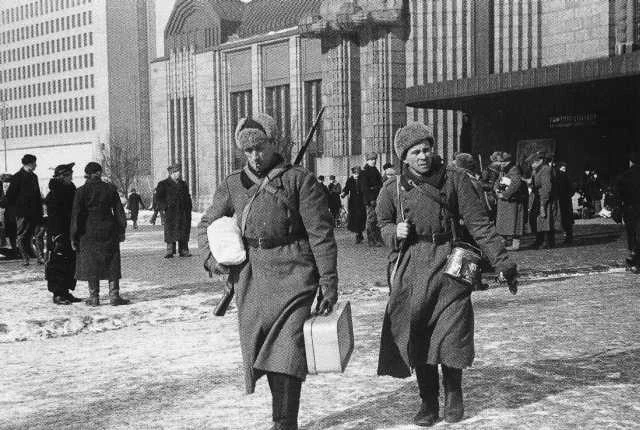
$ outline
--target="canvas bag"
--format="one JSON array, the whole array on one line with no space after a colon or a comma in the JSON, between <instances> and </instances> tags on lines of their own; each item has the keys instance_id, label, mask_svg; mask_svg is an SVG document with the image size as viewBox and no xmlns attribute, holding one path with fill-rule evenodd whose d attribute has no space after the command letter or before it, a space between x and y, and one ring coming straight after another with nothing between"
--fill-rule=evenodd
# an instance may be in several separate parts
<instances>
[{"instance_id":1,"label":"canvas bag","mask_svg":"<svg viewBox=\"0 0 640 430\"><path fill-rule=\"evenodd\" d=\"M207 235L211 252L214 259L220 264L228 266L232 266L242 264L246 259L246 250L243 241L240 229L235 218L226 216L216 219L207 229Z\"/></svg>"}]
</instances>

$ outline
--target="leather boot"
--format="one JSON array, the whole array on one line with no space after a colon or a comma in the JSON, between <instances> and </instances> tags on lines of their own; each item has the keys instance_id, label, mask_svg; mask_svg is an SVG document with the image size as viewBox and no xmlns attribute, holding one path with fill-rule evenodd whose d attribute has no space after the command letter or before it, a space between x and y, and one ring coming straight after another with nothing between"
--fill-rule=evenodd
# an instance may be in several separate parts
<instances>
[{"instance_id":1,"label":"leather boot","mask_svg":"<svg viewBox=\"0 0 640 430\"><path fill-rule=\"evenodd\" d=\"M173 258L174 255L176 251L176 247L175 243L167 243L166 246L166 253L164 258Z\"/></svg>"},{"instance_id":2,"label":"leather boot","mask_svg":"<svg viewBox=\"0 0 640 430\"><path fill-rule=\"evenodd\" d=\"M550 231L546 233L547 237L547 249L550 249L555 248L555 233L554 231Z\"/></svg>"},{"instance_id":3,"label":"leather boot","mask_svg":"<svg viewBox=\"0 0 640 430\"><path fill-rule=\"evenodd\" d=\"M278 373L267 373L268 380L272 395L272 413L274 425L271 429L278 430L298 430L298 415L302 382L298 379L292 376Z\"/></svg>"},{"instance_id":4,"label":"leather boot","mask_svg":"<svg viewBox=\"0 0 640 430\"><path fill-rule=\"evenodd\" d=\"M89 297L85 300L85 304L89 306L99 306L99 281L90 281L88 282L89 292Z\"/></svg>"},{"instance_id":5,"label":"leather boot","mask_svg":"<svg viewBox=\"0 0 640 430\"><path fill-rule=\"evenodd\" d=\"M445 390L445 411L444 418L446 422L453 423L461 421L464 414L463 399L461 383L462 377L462 369L451 368L443 365L443 383Z\"/></svg>"},{"instance_id":6,"label":"leather boot","mask_svg":"<svg viewBox=\"0 0 640 430\"><path fill-rule=\"evenodd\" d=\"M110 304L113 306L126 305L130 303L130 301L126 299L121 298L119 294L119 280L109 281L109 292Z\"/></svg>"},{"instance_id":7,"label":"leather boot","mask_svg":"<svg viewBox=\"0 0 640 430\"><path fill-rule=\"evenodd\" d=\"M520 248L520 239L518 238L514 238L511 245L505 248L508 251L518 251Z\"/></svg>"},{"instance_id":8,"label":"leather boot","mask_svg":"<svg viewBox=\"0 0 640 430\"><path fill-rule=\"evenodd\" d=\"M437 366L432 365L416 366L416 374L420 395L422 402L420 409L413 419L414 424L419 426L428 427L434 425L438 419L439 415L439 376Z\"/></svg>"}]
</instances>

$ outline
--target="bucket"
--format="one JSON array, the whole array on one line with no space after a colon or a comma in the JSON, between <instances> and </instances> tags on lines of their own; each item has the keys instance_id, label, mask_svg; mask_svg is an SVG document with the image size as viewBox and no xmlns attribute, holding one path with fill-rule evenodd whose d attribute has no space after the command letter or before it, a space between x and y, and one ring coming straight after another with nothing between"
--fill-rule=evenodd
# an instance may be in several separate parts
<instances>
[{"instance_id":1,"label":"bucket","mask_svg":"<svg viewBox=\"0 0 640 430\"><path fill-rule=\"evenodd\" d=\"M479 249L470 244L462 242L455 242L451 252L447 258L444 273L451 277L471 286L480 282L481 274L481 264L482 255Z\"/></svg>"}]
</instances>

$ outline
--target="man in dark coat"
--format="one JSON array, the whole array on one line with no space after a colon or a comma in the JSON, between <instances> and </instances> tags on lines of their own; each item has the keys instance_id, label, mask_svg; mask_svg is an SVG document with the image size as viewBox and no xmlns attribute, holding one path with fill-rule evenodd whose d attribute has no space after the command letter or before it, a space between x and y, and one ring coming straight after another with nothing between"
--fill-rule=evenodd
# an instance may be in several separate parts
<instances>
[{"instance_id":1,"label":"man in dark coat","mask_svg":"<svg viewBox=\"0 0 640 430\"><path fill-rule=\"evenodd\" d=\"M48 254L45 269L45 277L48 282L48 289L53 295L53 303L60 305L65 305L81 301L70 293L70 290L74 290L76 285L75 273L76 261L76 255L71 246L70 233L72 210L76 188L72 181L74 163L57 165L54 171L54 176L49 183L49 192L45 199L45 204L47 208L47 244Z\"/></svg>"},{"instance_id":2,"label":"man in dark coat","mask_svg":"<svg viewBox=\"0 0 640 430\"><path fill-rule=\"evenodd\" d=\"M615 182L615 189L621 203L623 219L626 227L628 248L630 255L626 262L629 269L636 273L640 273L640 171L640 152L635 152L630 155L629 164L630 168L620 175Z\"/></svg>"},{"instance_id":3,"label":"man in dark coat","mask_svg":"<svg viewBox=\"0 0 640 430\"><path fill-rule=\"evenodd\" d=\"M518 251L520 248L520 237L524 234L527 217L527 207L529 198L527 185L522 176L522 172L519 166L511 162L511 155L505 152L503 155L503 160L500 164L500 175L494 186L497 199L496 232L507 240L511 240L511 246L505 248L510 251Z\"/></svg>"},{"instance_id":4,"label":"man in dark coat","mask_svg":"<svg viewBox=\"0 0 640 430\"><path fill-rule=\"evenodd\" d=\"M347 226L348 230L356 234L355 243L358 244L363 241L363 233L366 223L366 209L362 192L362 187L360 183L360 167L356 166L351 168L351 175L347 180L343 189L341 197L348 196L348 219Z\"/></svg>"},{"instance_id":5,"label":"man in dark coat","mask_svg":"<svg viewBox=\"0 0 640 430\"><path fill-rule=\"evenodd\" d=\"M391 291L384 318L381 341L378 374L402 378L409 377L413 368L416 372L422 405L413 421L419 426L431 426L439 417L439 384L438 365L442 365L445 394L444 419L449 422L461 421L464 412L461 387L462 369L471 365L474 357L473 324L473 312L471 300L471 286L444 273L444 266L452 250L453 226L457 229L461 218L469 233L515 294L516 266L509 258L501 238L496 234L480 196L464 170L454 167L447 167L434 152L434 139L430 128L420 123L411 123L397 131L394 144L398 158L406 165L402 175L385 183L377 201L377 213L385 243L393 250L388 263L394 267L391 278Z\"/></svg>"},{"instance_id":6,"label":"man in dark coat","mask_svg":"<svg viewBox=\"0 0 640 430\"><path fill-rule=\"evenodd\" d=\"M571 244L573 241L573 227L574 223L572 199L575 189L571 181L567 172L567 164L564 162L560 162L556 176L557 191L561 223L565 236L564 244Z\"/></svg>"},{"instance_id":7,"label":"man in dark coat","mask_svg":"<svg viewBox=\"0 0 640 430\"><path fill-rule=\"evenodd\" d=\"M543 152L537 152L529 158L532 169L532 189L533 199L530 211L532 220L535 216L536 234L536 239L533 247L538 248L542 246L546 235L547 248L553 248L555 245L555 233L556 229L560 228L559 209L555 180L555 176L546 156Z\"/></svg>"},{"instance_id":8,"label":"man in dark coat","mask_svg":"<svg viewBox=\"0 0 640 430\"><path fill-rule=\"evenodd\" d=\"M159 182L157 186L157 202L159 210L165 212L164 229L164 240L167 245L165 258L173 258L176 252L176 242L178 242L178 251L180 257L191 257L188 247L191 227L191 222L192 202L188 187L185 181L181 179L181 168L179 164L174 164L168 167L169 177L164 180Z\"/></svg>"},{"instance_id":9,"label":"man in dark coat","mask_svg":"<svg viewBox=\"0 0 640 430\"><path fill-rule=\"evenodd\" d=\"M340 196L342 192L342 188L340 183L336 181L335 175L330 175L330 181L327 187L329 194L329 209L332 215L334 222L334 226L336 227L340 226L340 213L342 206L342 204Z\"/></svg>"},{"instance_id":10,"label":"man in dark coat","mask_svg":"<svg viewBox=\"0 0 640 430\"><path fill-rule=\"evenodd\" d=\"M119 195L115 186L101 180L102 168L97 162L89 162L85 168L86 183L79 187L74 197L70 232L72 248L77 253L76 268L76 280L88 281L89 291L89 298L84 302L90 306L99 306L99 280L108 280L110 304L114 306L128 304L129 300L121 298L119 294L119 280L121 276L120 242L125 241L126 217Z\"/></svg>"},{"instance_id":11,"label":"man in dark coat","mask_svg":"<svg viewBox=\"0 0 640 430\"><path fill-rule=\"evenodd\" d=\"M43 213L43 201L37 177L34 172L36 168L36 156L27 153L22 159L23 166L12 178L6 195L7 205L14 208L17 226L17 247L22 257L25 266L29 265L32 238L36 227L42 223Z\"/></svg>"},{"instance_id":12,"label":"man in dark coat","mask_svg":"<svg viewBox=\"0 0 640 430\"><path fill-rule=\"evenodd\" d=\"M377 159L377 154L373 153L366 154L366 163L361 172L360 176L360 180L364 202L366 209L366 223L367 241L369 246L379 246L383 245L382 239L379 228L375 210L377 198L383 183L382 176L376 167Z\"/></svg>"},{"instance_id":13,"label":"man in dark coat","mask_svg":"<svg viewBox=\"0 0 640 430\"><path fill-rule=\"evenodd\" d=\"M309 317L316 292L320 288L324 297L318 308L322 312L330 312L337 299L337 249L326 195L313 174L301 167L288 165L277 151L275 137L276 123L270 116L259 113L250 118L241 119L236 130L236 143L247 159L247 166L229 175L217 188L212 204L203 217L198 229L199 244L202 254L206 256L205 268L221 274L230 270L234 281L247 393L253 393L257 379L266 374L272 395L274 429L297 429L297 422L301 385L307 374L307 368L302 326ZM236 215L249 254L245 263L229 268L216 263L209 251L207 227L219 217Z\"/></svg>"},{"instance_id":14,"label":"man in dark coat","mask_svg":"<svg viewBox=\"0 0 640 430\"><path fill-rule=\"evenodd\" d=\"M133 223L133 228L137 230L138 226L137 221L140 208L145 209L145 207L140 195L137 193L135 188L133 188L127 200L127 207L130 212L130 217Z\"/></svg>"}]
</instances>

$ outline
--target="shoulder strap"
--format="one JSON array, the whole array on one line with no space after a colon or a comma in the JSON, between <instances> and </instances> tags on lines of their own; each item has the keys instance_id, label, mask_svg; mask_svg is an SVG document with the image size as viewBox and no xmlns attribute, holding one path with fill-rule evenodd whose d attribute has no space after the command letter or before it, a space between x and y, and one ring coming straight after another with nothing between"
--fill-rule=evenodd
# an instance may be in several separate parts
<instances>
[{"instance_id":1,"label":"shoulder strap","mask_svg":"<svg viewBox=\"0 0 640 430\"><path fill-rule=\"evenodd\" d=\"M249 211L256 197L267 185L269 181L269 177L267 176L261 181L257 190L251 197L250 199L243 209L241 220L241 233L243 236L246 228L246 224Z\"/></svg>"}]
</instances>

